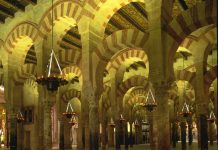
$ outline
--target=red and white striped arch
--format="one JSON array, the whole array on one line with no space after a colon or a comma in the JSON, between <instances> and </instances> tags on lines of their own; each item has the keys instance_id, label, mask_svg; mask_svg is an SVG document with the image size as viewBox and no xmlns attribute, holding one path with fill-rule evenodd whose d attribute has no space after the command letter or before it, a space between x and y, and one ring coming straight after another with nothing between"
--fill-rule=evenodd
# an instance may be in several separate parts
<instances>
[{"instance_id":1,"label":"red and white striped arch","mask_svg":"<svg viewBox=\"0 0 218 150\"><path fill-rule=\"evenodd\" d=\"M95 12L93 23L93 26L99 27L101 30L100 36L103 37L104 37L104 32L109 21L116 12L120 9L126 5L127 5L132 2L143 2L144 4L144 0L101 0L97 2L96 0L95 1L91 0L92 7ZM105 15L102 15L103 14Z\"/></svg>"},{"instance_id":2,"label":"red and white striped arch","mask_svg":"<svg viewBox=\"0 0 218 150\"><path fill-rule=\"evenodd\" d=\"M169 44L168 42L169 48L168 46L169 52L169 64L172 64L175 53L181 43L189 34L198 29L204 26L206 26L212 24L216 24L217 20L216 21L217 15L217 1L215 0L207 0L207 1L200 3L197 4L193 7L183 12L171 21L171 22L165 29L166 33L169 35L168 38Z\"/></svg>"},{"instance_id":3,"label":"red and white striped arch","mask_svg":"<svg viewBox=\"0 0 218 150\"><path fill-rule=\"evenodd\" d=\"M128 48L137 49L143 49L147 43L146 43L149 37L149 34L147 33L142 32L138 30L132 29L125 29L127 30L123 30L117 31L103 40L103 49L99 48L101 51L100 50L101 55L107 58L107 59L111 59L111 57L121 50Z\"/></svg>"},{"instance_id":4,"label":"red and white striped arch","mask_svg":"<svg viewBox=\"0 0 218 150\"><path fill-rule=\"evenodd\" d=\"M140 86L144 87L146 89L149 84L148 85L148 81L147 78L143 76L137 76L139 75L135 76L134 76L130 78L123 82L118 86L117 93L116 95L119 96L123 97L124 95L130 88Z\"/></svg>"},{"instance_id":5,"label":"red and white striped arch","mask_svg":"<svg viewBox=\"0 0 218 150\"><path fill-rule=\"evenodd\" d=\"M195 72L191 72L186 70L178 70L175 72L175 76L176 80L184 80L188 82L193 86L195 84L193 82L195 78L196 74Z\"/></svg>"},{"instance_id":6,"label":"red and white striped arch","mask_svg":"<svg viewBox=\"0 0 218 150\"><path fill-rule=\"evenodd\" d=\"M0 50L2 46L3 46L4 42L1 38L0 41Z\"/></svg>"},{"instance_id":7,"label":"red and white striped arch","mask_svg":"<svg viewBox=\"0 0 218 150\"><path fill-rule=\"evenodd\" d=\"M82 75L81 70L78 66L74 65L66 67L62 70L63 74L66 74L73 73L79 77L83 76Z\"/></svg>"},{"instance_id":8,"label":"red and white striped arch","mask_svg":"<svg viewBox=\"0 0 218 150\"><path fill-rule=\"evenodd\" d=\"M135 57L141 59L145 64L149 61L148 60L147 56L144 50L140 49L127 49L123 51L122 51L117 54L117 57L115 57L109 61L107 67L106 65L106 70L110 71L111 68L112 70L112 68L116 70L117 71L122 63L127 59L129 58L133 58Z\"/></svg>"},{"instance_id":9,"label":"red and white striped arch","mask_svg":"<svg viewBox=\"0 0 218 150\"><path fill-rule=\"evenodd\" d=\"M66 17L73 18L77 24L79 20L84 16L89 17L87 18L92 18L95 16L89 10L83 9L83 8L78 1L78 4L76 1L68 0L64 0L60 1L57 1L53 6L54 21L58 20L61 17ZM52 23L52 8L50 7L45 13L40 21L39 26L40 30L46 38L47 34L51 31Z\"/></svg>"},{"instance_id":10,"label":"red and white striped arch","mask_svg":"<svg viewBox=\"0 0 218 150\"><path fill-rule=\"evenodd\" d=\"M17 42L17 39L22 38L20 37L26 36L30 38L31 40L32 38L33 43L35 43L37 39L41 39L42 38L42 34L39 32L38 27L35 23L29 22L23 22L21 23L20 23L14 27L8 35L5 41L4 47L5 49L8 53L12 53L12 51L14 48Z\"/></svg>"},{"instance_id":11,"label":"red and white striped arch","mask_svg":"<svg viewBox=\"0 0 218 150\"><path fill-rule=\"evenodd\" d=\"M65 102L67 102L74 98L82 99L81 98L81 91L78 91L74 89L72 89L67 91L63 94L62 95L62 100Z\"/></svg>"},{"instance_id":12,"label":"red and white striped arch","mask_svg":"<svg viewBox=\"0 0 218 150\"><path fill-rule=\"evenodd\" d=\"M74 64L79 65L81 60L81 51L78 51L70 49L68 50L63 50L59 51L59 60L61 64L66 65Z\"/></svg>"},{"instance_id":13,"label":"red and white striped arch","mask_svg":"<svg viewBox=\"0 0 218 150\"><path fill-rule=\"evenodd\" d=\"M213 67L208 71L207 72L204 76L205 90L209 90L209 88L214 80L217 78L217 65Z\"/></svg>"},{"instance_id":14,"label":"red and white striped arch","mask_svg":"<svg viewBox=\"0 0 218 150\"><path fill-rule=\"evenodd\" d=\"M17 69L15 73L14 74L13 78L15 85L20 85L24 83L26 79L30 78L33 74L35 76L37 72L36 71L36 65L34 64L28 63L30 64L25 64Z\"/></svg>"}]
</instances>

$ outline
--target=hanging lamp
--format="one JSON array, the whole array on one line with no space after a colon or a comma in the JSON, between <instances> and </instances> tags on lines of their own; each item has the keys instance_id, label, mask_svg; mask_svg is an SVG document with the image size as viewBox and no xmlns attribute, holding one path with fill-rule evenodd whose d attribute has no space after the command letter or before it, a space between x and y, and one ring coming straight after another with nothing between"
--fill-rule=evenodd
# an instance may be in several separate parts
<instances>
[{"instance_id":1,"label":"hanging lamp","mask_svg":"<svg viewBox=\"0 0 218 150\"><path fill-rule=\"evenodd\" d=\"M119 120L121 121L119 122L124 122L125 120L122 114L121 113Z\"/></svg>"},{"instance_id":2,"label":"hanging lamp","mask_svg":"<svg viewBox=\"0 0 218 150\"><path fill-rule=\"evenodd\" d=\"M69 122L68 122L71 126L75 126L77 123L77 121L75 115L72 115L72 116Z\"/></svg>"},{"instance_id":3,"label":"hanging lamp","mask_svg":"<svg viewBox=\"0 0 218 150\"><path fill-rule=\"evenodd\" d=\"M135 127L139 127L139 123L137 119L136 119L134 123Z\"/></svg>"},{"instance_id":4,"label":"hanging lamp","mask_svg":"<svg viewBox=\"0 0 218 150\"><path fill-rule=\"evenodd\" d=\"M19 111L16 116L17 122L20 123L24 121L25 120L21 112L22 111Z\"/></svg>"},{"instance_id":5,"label":"hanging lamp","mask_svg":"<svg viewBox=\"0 0 218 150\"><path fill-rule=\"evenodd\" d=\"M207 120L211 123L213 123L216 119L216 117L213 111L211 111L208 119Z\"/></svg>"},{"instance_id":6,"label":"hanging lamp","mask_svg":"<svg viewBox=\"0 0 218 150\"><path fill-rule=\"evenodd\" d=\"M113 122L113 118L111 118L109 125L109 126L114 127L115 125L114 120Z\"/></svg>"},{"instance_id":7,"label":"hanging lamp","mask_svg":"<svg viewBox=\"0 0 218 150\"><path fill-rule=\"evenodd\" d=\"M72 106L70 102L68 102L66 110L63 114L65 116L69 119L73 117L71 116L75 116L76 114L73 110Z\"/></svg>"},{"instance_id":8,"label":"hanging lamp","mask_svg":"<svg viewBox=\"0 0 218 150\"><path fill-rule=\"evenodd\" d=\"M145 107L149 112L152 112L153 111L156 106L157 108L157 103L152 92L151 87L150 87L148 91L147 96L145 102L146 103L142 103L141 106Z\"/></svg>"},{"instance_id":9,"label":"hanging lamp","mask_svg":"<svg viewBox=\"0 0 218 150\"><path fill-rule=\"evenodd\" d=\"M186 104L185 93L186 88L185 81L184 82L183 93L182 97L183 97L184 100L185 98L184 103L184 104L182 108L182 112L180 114L181 116L186 117L190 116L192 114L187 103ZM184 59L185 55L181 52L181 53L183 57L183 71L184 69Z\"/></svg>"},{"instance_id":10,"label":"hanging lamp","mask_svg":"<svg viewBox=\"0 0 218 150\"><path fill-rule=\"evenodd\" d=\"M62 72L57 58L53 49L54 42L53 37L54 35L53 26L52 24L52 30L51 28L52 36L52 47L49 61L45 72L47 74L45 75L44 75L36 77L36 82L39 84L47 87L47 90L52 92L57 91L59 86L64 85L66 85L68 82ZM57 66L60 73L60 74L51 73L52 63L53 65L53 60L55 61ZM52 13L51 18L53 24L53 17L54 13L53 4L53 0L52 1Z\"/></svg>"}]
</instances>

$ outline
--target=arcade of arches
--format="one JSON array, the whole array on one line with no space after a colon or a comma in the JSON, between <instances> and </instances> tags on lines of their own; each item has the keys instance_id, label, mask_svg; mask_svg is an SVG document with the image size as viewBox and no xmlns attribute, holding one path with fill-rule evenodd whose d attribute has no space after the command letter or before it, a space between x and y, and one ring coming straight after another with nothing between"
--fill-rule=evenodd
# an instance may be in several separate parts
<instances>
[{"instance_id":1,"label":"arcade of arches","mask_svg":"<svg viewBox=\"0 0 218 150\"><path fill-rule=\"evenodd\" d=\"M217 0L54 0L53 10L50 0L17 0L12 7L18 9L14 15L8 15L0 25L0 133L1 147L13 150L30 150L71 149L75 147L79 150L118 149L122 147L137 149L137 145L146 146L153 150L169 150L181 145L184 150L191 144L196 144L199 149L205 150L217 144L217 120L208 123L208 117L212 111L217 118ZM69 82L54 92L47 91L46 87L37 84L36 77L43 74L46 69L48 63L52 45L52 38L54 50L64 74ZM145 102L150 88L158 105L151 113L140 105ZM71 126L68 119L62 114L66 111L67 103L71 105L76 114L77 125ZM7 0L0 0L0 16L10 14L8 9L4 7L8 4ZM192 115L185 118L180 115L184 102L189 106ZM18 112L22 114L25 120L20 123L16 121ZM29 1L33 2L20 10L21 3L25 3ZM58 67L54 65L52 71L57 73ZM126 120L121 123L120 115ZM54 20L50 19L53 12ZM54 34L51 33L52 25Z\"/></svg>"}]
</instances>

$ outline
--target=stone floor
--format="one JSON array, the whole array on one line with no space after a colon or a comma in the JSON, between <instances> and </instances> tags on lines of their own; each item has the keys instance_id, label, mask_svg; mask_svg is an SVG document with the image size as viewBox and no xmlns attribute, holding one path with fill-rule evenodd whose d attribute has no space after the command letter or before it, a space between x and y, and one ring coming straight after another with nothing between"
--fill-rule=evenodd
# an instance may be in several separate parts
<instances>
[{"instance_id":1,"label":"stone floor","mask_svg":"<svg viewBox=\"0 0 218 150\"><path fill-rule=\"evenodd\" d=\"M129 150L150 150L150 146L148 145L136 145L132 148L127 149ZM197 143L193 143L190 147L187 143L187 149L185 150L198 150L198 148ZM217 143L215 143L211 146L212 145L209 145L209 149L207 150L217 150ZM172 150L181 150L181 143L178 143L176 148L172 148ZM121 150L125 150L124 146L121 146ZM109 148L106 150L116 150L113 148ZM76 150L76 147L75 147L71 150ZM100 148L99 150L101 150Z\"/></svg>"},{"instance_id":2,"label":"stone floor","mask_svg":"<svg viewBox=\"0 0 218 150\"><path fill-rule=\"evenodd\" d=\"M130 148L127 150L150 150L149 145L138 145L136 146L132 147L134 148ZM193 143L190 147L187 143L187 150L198 150L197 143ZM207 150L217 150L217 143L214 143L213 146L209 145L209 149ZM182 144L178 143L176 148L174 149L171 150L181 150L181 145ZM0 148L0 150L10 150L5 148L4 148ZM109 148L106 150L116 150L113 148ZM123 147L122 145L121 150L125 150L124 145ZM76 150L76 146L75 148L74 146L72 150ZM58 150L57 148L53 148L55 149L51 149L54 150Z\"/></svg>"}]
</instances>

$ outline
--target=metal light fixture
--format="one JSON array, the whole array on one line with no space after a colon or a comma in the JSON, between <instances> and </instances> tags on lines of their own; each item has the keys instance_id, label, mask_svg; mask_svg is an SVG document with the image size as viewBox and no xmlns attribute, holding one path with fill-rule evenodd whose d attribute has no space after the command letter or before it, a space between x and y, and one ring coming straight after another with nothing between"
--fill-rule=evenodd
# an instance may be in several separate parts
<instances>
[{"instance_id":1,"label":"metal light fixture","mask_svg":"<svg viewBox=\"0 0 218 150\"><path fill-rule=\"evenodd\" d=\"M145 103L142 103L141 105L146 108L149 112L152 112L153 111L156 106L157 108L157 103L156 102L153 94L151 90L151 88L150 88L147 95Z\"/></svg>"},{"instance_id":2,"label":"metal light fixture","mask_svg":"<svg viewBox=\"0 0 218 150\"><path fill-rule=\"evenodd\" d=\"M75 115L72 115L71 119L68 123L72 126L74 126L78 123L77 122Z\"/></svg>"},{"instance_id":3,"label":"metal light fixture","mask_svg":"<svg viewBox=\"0 0 218 150\"><path fill-rule=\"evenodd\" d=\"M122 114L120 116L120 120L119 118L120 122L124 122L125 120Z\"/></svg>"},{"instance_id":4,"label":"metal light fixture","mask_svg":"<svg viewBox=\"0 0 218 150\"><path fill-rule=\"evenodd\" d=\"M139 123L137 119L136 119L134 123L135 127L139 127Z\"/></svg>"},{"instance_id":5,"label":"metal light fixture","mask_svg":"<svg viewBox=\"0 0 218 150\"><path fill-rule=\"evenodd\" d=\"M208 119L207 120L211 123L213 123L216 119L216 117L213 111L211 111Z\"/></svg>"},{"instance_id":6,"label":"metal light fixture","mask_svg":"<svg viewBox=\"0 0 218 150\"><path fill-rule=\"evenodd\" d=\"M113 118L111 118L109 125L109 126L114 127L115 125L114 120L113 122Z\"/></svg>"},{"instance_id":7,"label":"metal light fixture","mask_svg":"<svg viewBox=\"0 0 218 150\"><path fill-rule=\"evenodd\" d=\"M17 122L20 123L24 121L25 120L21 112L22 111L19 111L16 116Z\"/></svg>"},{"instance_id":8,"label":"metal light fixture","mask_svg":"<svg viewBox=\"0 0 218 150\"><path fill-rule=\"evenodd\" d=\"M183 117L187 117L191 115L192 114L189 108L189 107L186 102L185 96L185 92L186 88L185 81L184 82L183 93L182 97L183 97L184 100L185 98L184 103L184 104L182 108L182 112L179 114L182 115ZM186 58L188 57L184 54L186 53L181 51L180 53L182 54L183 58L183 71L184 69L184 60L186 56Z\"/></svg>"},{"instance_id":9,"label":"metal light fixture","mask_svg":"<svg viewBox=\"0 0 218 150\"><path fill-rule=\"evenodd\" d=\"M76 115L76 114L73 110L72 106L70 102L68 102L66 110L63 114L65 116L69 119L73 117L72 116Z\"/></svg>"},{"instance_id":10,"label":"metal light fixture","mask_svg":"<svg viewBox=\"0 0 218 150\"><path fill-rule=\"evenodd\" d=\"M58 61L54 51L53 48L53 25L52 26L52 46L49 62L47 66L48 71L47 74L48 75L43 76L39 76L36 78L36 82L39 84L44 85L46 85L47 89L47 90L52 92L57 91L59 86L67 84L68 82L64 76L62 72ZM60 74L53 74L52 75L51 70L53 59L55 60L56 64L58 67ZM51 19L53 24L53 22L53 0L52 1L52 14Z\"/></svg>"},{"instance_id":11,"label":"metal light fixture","mask_svg":"<svg viewBox=\"0 0 218 150\"><path fill-rule=\"evenodd\" d=\"M182 115L183 117L187 117L191 115L192 114L189 108L189 107L185 101L182 109L182 112L179 114Z\"/></svg>"}]
</instances>

